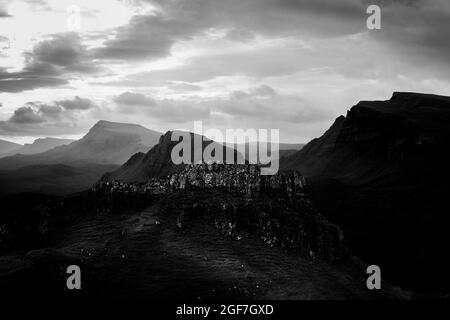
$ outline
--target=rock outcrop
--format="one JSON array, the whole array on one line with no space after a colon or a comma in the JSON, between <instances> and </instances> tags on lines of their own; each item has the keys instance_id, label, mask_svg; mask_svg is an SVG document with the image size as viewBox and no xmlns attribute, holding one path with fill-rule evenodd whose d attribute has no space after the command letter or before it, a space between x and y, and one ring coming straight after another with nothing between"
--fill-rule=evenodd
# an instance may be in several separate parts
<instances>
[{"instance_id":1,"label":"rock outcrop","mask_svg":"<svg viewBox=\"0 0 450 320\"><path fill-rule=\"evenodd\" d=\"M321 257L331 260L339 260L344 256L343 235L341 231L317 212L311 204L304 192L305 182L302 176L295 172L270 176L260 175L260 167L255 165L200 164L187 166L180 172L139 184L130 184L118 181L110 181L102 182L92 189L92 197L98 199L105 206L97 209L109 211L120 211L132 208L138 209L147 205L151 202L159 201L162 210L168 214L176 214L180 229L198 219L209 222L230 236L239 240L246 231L255 234L269 245L275 245L301 252L312 257Z\"/></svg>"}]
</instances>

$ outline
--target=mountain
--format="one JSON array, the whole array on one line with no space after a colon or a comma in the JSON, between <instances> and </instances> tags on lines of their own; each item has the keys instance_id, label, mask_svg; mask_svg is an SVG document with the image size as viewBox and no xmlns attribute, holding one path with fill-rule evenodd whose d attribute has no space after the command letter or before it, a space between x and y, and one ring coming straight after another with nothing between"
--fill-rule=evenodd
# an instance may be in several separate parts
<instances>
[{"instance_id":1,"label":"mountain","mask_svg":"<svg viewBox=\"0 0 450 320\"><path fill-rule=\"evenodd\" d=\"M29 144L25 144L19 148L9 152L7 155L22 154L24 155L41 153L54 148L58 146L65 145L69 144L75 141L71 139L63 139L47 137L43 138L36 139L33 143Z\"/></svg>"},{"instance_id":2,"label":"mountain","mask_svg":"<svg viewBox=\"0 0 450 320\"><path fill-rule=\"evenodd\" d=\"M346 117L340 116L327 132L321 137L310 142L301 150L287 160L283 165L288 169L297 169L303 172L307 176L337 178L352 184L361 184L378 181L385 184L392 179L412 180L410 173L417 169L417 173L425 178L438 172L435 167L437 165L443 170L447 171L446 158L443 154L443 147L448 144L448 138L450 134L448 123L450 119L450 98L436 95L395 92L389 101L361 101L348 112Z\"/></svg>"},{"instance_id":3,"label":"mountain","mask_svg":"<svg viewBox=\"0 0 450 320\"><path fill-rule=\"evenodd\" d=\"M282 170L298 170L305 175L309 185L308 190L319 210L333 222L343 228L348 244L363 260L381 265L384 274L388 280L405 288L426 292L437 291L450 292L450 280L444 276L450 267L450 235L447 228L450 223L448 195L450 191L450 125L450 97L427 94L396 92L388 101L362 101L350 109L345 117L339 117L324 135L311 141L301 150L280 162Z\"/></svg>"},{"instance_id":4,"label":"mountain","mask_svg":"<svg viewBox=\"0 0 450 320\"><path fill-rule=\"evenodd\" d=\"M0 139L0 156L2 156L20 148L23 145L18 144L8 141Z\"/></svg>"},{"instance_id":5,"label":"mountain","mask_svg":"<svg viewBox=\"0 0 450 320\"><path fill-rule=\"evenodd\" d=\"M147 129L139 125L132 124L108 122L103 120L96 123L83 138L67 145L57 147L42 153L31 155L16 155L0 159L0 167L3 170L10 170L32 165L64 164L71 166L78 166L90 163L103 164L116 164L121 165L132 155L138 152L146 152L157 142L161 134L155 131Z\"/></svg>"},{"instance_id":6,"label":"mountain","mask_svg":"<svg viewBox=\"0 0 450 320\"><path fill-rule=\"evenodd\" d=\"M296 144L280 143L278 144L274 144L274 151L278 151L278 159L281 159L282 157L286 157L293 154L297 151L301 150L305 144ZM245 156L246 160L255 159L259 159L258 153L260 142L248 142L244 144L246 145L239 144L236 146L237 150L242 150L239 148L245 148ZM266 143L268 152L270 152L272 147L271 143Z\"/></svg>"},{"instance_id":7,"label":"mountain","mask_svg":"<svg viewBox=\"0 0 450 320\"><path fill-rule=\"evenodd\" d=\"M160 138L159 143L146 153L135 153L127 162L114 172L107 173L101 180L106 181L119 180L125 182L133 182L146 181L150 179L165 176L172 173L180 171L184 168L185 164L175 165L171 158L171 154L173 147L179 143L178 141L171 141L173 131L168 131ZM193 133L189 133L191 138L191 163L197 163L202 160L198 156L203 154L203 150L208 146L212 148L218 147L223 149L223 156L230 149L205 137L197 135ZM200 151L194 147L194 141L195 137L203 139L202 148ZM235 159L244 159L234 150L232 150Z\"/></svg>"}]
</instances>

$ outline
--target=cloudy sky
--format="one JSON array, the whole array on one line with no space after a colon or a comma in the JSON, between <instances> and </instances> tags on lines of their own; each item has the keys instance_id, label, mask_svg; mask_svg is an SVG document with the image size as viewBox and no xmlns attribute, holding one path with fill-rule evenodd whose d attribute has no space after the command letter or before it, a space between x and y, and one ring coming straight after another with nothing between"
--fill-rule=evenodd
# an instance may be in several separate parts
<instances>
[{"instance_id":1,"label":"cloudy sky","mask_svg":"<svg viewBox=\"0 0 450 320\"><path fill-rule=\"evenodd\" d=\"M0 0L0 138L18 142L28 142L39 136L80 137L98 120L139 123L149 128L161 131L178 128L192 129L194 120L203 120L204 126L212 128L279 128L283 142L305 142L322 134L336 118L360 100L386 100L395 91L413 91L450 95L450 0L229 0L40 0ZM368 30L366 9L371 3L381 6L381 30ZM79 8L79 21L75 15Z\"/></svg>"}]
</instances>

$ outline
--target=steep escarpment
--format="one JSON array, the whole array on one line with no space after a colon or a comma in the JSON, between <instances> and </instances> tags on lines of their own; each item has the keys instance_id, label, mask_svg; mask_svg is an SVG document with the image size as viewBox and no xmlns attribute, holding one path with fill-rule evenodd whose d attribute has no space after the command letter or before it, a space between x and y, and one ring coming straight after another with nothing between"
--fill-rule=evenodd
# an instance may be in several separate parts
<instances>
[{"instance_id":1,"label":"steep escarpment","mask_svg":"<svg viewBox=\"0 0 450 320\"><path fill-rule=\"evenodd\" d=\"M296 169L306 176L313 201L324 215L343 229L349 246L363 259L383 266L384 273L389 280L402 286L426 292L450 292L450 282L442 279L449 267L449 234L447 230L450 220L447 213L450 206L447 195L450 190L450 157L447 151L450 147L450 97L413 93L394 93L391 99L386 101L362 101L350 109L345 117L340 116L323 136L310 142L301 150L280 164L285 170Z\"/></svg>"},{"instance_id":2,"label":"steep escarpment","mask_svg":"<svg viewBox=\"0 0 450 320\"><path fill-rule=\"evenodd\" d=\"M310 142L301 150L281 164L286 169L296 169L302 172L305 176L313 178L336 178L354 185L360 185L373 182L390 183L401 179L404 183L412 178L411 172L416 171L414 175L415 179L434 179L443 173L450 174L447 164L449 157L444 153L449 143L450 131L448 124L450 120L450 102L448 97L407 93L395 93L389 101L362 101L349 110L346 117L340 116L326 133L321 137Z\"/></svg>"}]
</instances>

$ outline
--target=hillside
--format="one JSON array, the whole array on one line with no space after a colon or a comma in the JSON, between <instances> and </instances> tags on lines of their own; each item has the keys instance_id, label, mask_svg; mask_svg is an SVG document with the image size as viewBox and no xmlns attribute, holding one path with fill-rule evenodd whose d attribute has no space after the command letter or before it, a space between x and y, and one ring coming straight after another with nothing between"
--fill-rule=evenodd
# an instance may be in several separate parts
<instances>
[{"instance_id":1,"label":"hillside","mask_svg":"<svg viewBox=\"0 0 450 320\"><path fill-rule=\"evenodd\" d=\"M178 172L184 168L185 164L175 165L171 159L171 153L174 146L178 144L178 141L171 141L172 132L170 130L160 138L159 143L146 153L138 153L132 156L127 162L114 172L107 173L101 180L106 181L119 180L125 182L138 182L147 181L152 178L162 177L172 173ZM194 140L195 134L190 133L191 139L191 163L198 163L202 159L197 157L202 155L207 146L222 148L224 156L230 149L205 137L198 136L204 139L200 149L195 147ZM232 150L235 159L242 158L235 150Z\"/></svg>"},{"instance_id":2,"label":"hillside","mask_svg":"<svg viewBox=\"0 0 450 320\"><path fill-rule=\"evenodd\" d=\"M12 170L0 170L0 196L16 194L27 192L31 192L49 195L65 195L86 190L96 183L105 172L116 169L118 165L87 164L76 167L60 164L46 165L27 166Z\"/></svg>"},{"instance_id":3,"label":"hillside","mask_svg":"<svg viewBox=\"0 0 450 320\"><path fill-rule=\"evenodd\" d=\"M257 166L241 165L193 165L172 176L153 180L140 185L115 182L100 183L89 192L48 202L37 211L22 214L22 220L17 220L17 214L0 217L4 230L8 235L0 265L0 287L8 289L9 296L73 297L92 299L106 298L123 299L256 300L285 299L406 299L415 297L384 282L382 291L368 291L365 284L365 269L351 257L343 246L341 231L317 212L304 193L304 179L298 174L260 176ZM64 289L66 278L63 266L69 264L81 264L83 272L83 290L76 292ZM26 229L22 227L23 221L29 218Z\"/></svg>"},{"instance_id":4,"label":"hillside","mask_svg":"<svg viewBox=\"0 0 450 320\"><path fill-rule=\"evenodd\" d=\"M347 115L339 117L325 134L307 144L303 149L282 161L281 166L284 170L298 170L304 174L309 184L309 190L316 205L329 219L343 228L349 246L364 260L380 264L388 280L405 288L428 292L450 292L450 281L442 279L450 267L450 236L448 232L450 203L446 194L450 193L450 157L447 151L450 146L450 97L413 93L394 93L391 99L386 101L362 101L348 111Z\"/></svg>"}]
</instances>

